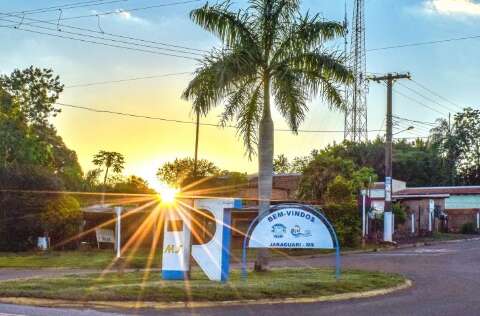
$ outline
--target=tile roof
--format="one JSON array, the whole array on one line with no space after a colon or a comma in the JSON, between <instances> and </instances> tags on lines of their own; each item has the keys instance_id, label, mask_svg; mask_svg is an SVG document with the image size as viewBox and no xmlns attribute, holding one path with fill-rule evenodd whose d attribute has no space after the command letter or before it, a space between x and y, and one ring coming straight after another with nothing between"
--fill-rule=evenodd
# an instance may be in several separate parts
<instances>
[{"instance_id":1,"label":"tile roof","mask_svg":"<svg viewBox=\"0 0 480 316\"><path fill-rule=\"evenodd\" d=\"M449 187L425 187L409 188L395 192L395 195L399 196L404 195L427 195L438 194L461 195L473 195L480 194L480 186L451 186Z\"/></svg>"}]
</instances>

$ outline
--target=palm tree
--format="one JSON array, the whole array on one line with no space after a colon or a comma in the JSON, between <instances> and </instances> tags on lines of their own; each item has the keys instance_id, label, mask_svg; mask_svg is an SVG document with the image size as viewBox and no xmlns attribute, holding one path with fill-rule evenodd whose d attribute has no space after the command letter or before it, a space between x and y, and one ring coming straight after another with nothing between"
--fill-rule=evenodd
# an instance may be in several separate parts
<instances>
[{"instance_id":1,"label":"palm tree","mask_svg":"<svg viewBox=\"0 0 480 316\"><path fill-rule=\"evenodd\" d=\"M193 100L193 112L205 115L223 100L226 106L220 121L223 125L232 120L236 121L239 134L243 139L250 159L255 152L255 145L258 145L258 194L260 215L264 215L268 212L272 190L273 157L274 151L274 125L271 115L271 95L273 95L276 108L287 121L292 131L296 133L308 110L307 101L312 96L319 95L333 107L344 108L339 86L352 81L351 73L344 65L341 56L324 47L324 42L343 35L345 30L341 23L325 21L318 15L300 14L300 0L249 0L248 9L236 11L231 10L229 1L213 5L206 4L190 13L191 19L202 27L218 36L223 43L223 49L215 49L203 59L201 66L183 94L184 99ZM268 262L268 252L265 250L258 252L255 268L257 271L266 269Z\"/></svg>"},{"instance_id":2,"label":"palm tree","mask_svg":"<svg viewBox=\"0 0 480 316\"><path fill-rule=\"evenodd\" d=\"M94 156L92 163L98 166L105 166L105 170L103 184L103 188L105 191L106 182L108 177L108 173L110 168L116 173L120 173L124 168L125 160L123 155L117 152L110 152L102 150Z\"/></svg>"}]
</instances>

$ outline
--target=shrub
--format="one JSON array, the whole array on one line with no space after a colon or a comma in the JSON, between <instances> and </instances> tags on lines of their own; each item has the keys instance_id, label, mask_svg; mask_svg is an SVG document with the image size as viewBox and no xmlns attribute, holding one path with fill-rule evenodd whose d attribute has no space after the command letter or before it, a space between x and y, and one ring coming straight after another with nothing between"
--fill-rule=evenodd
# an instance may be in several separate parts
<instances>
[{"instance_id":1,"label":"shrub","mask_svg":"<svg viewBox=\"0 0 480 316\"><path fill-rule=\"evenodd\" d=\"M399 203L394 203L392 206L392 211L395 217L395 225L396 227L405 223L406 221L407 215L407 211L408 207L403 206Z\"/></svg>"},{"instance_id":2,"label":"shrub","mask_svg":"<svg viewBox=\"0 0 480 316\"><path fill-rule=\"evenodd\" d=\"M0 168L0 251L22 251L31 249L36 246L36 238L42 235L42 229L40 223L40 215L45 209L49 201L56 200L60 194L54 193L63 189L60 179L47 168L36 166L22 166L7 168ZM49 192L39 192L44 190Z\"/></svg>"},{"instance_id":3,"label":"shrub","mask_svg":"<svg viewBox=\"0 0 480 316\"><path fill-rule=\"evenodd\" d=\"M337 176L332 182L328 184L326 195L326 200L327 202L323 211L326 216L331 222L337 234L341 247L356 247L360 241L361 231L361 224L357 204L354 198L352 185L351 182L340 176Z\"/></svg>"},{"instance_id":4,"label":"shrub","mask_svg":"<svg viewBox=\"0 0 480 316\"><path fill-rule=\"evenodd\" d=\"M464 223L461 227L460 233L461 232L463 234L475 234L477 232L476 227L476 225L472 222L467 222L469 223Z\"/></svg>"},{"instance_id":5,"label":"shrub","mask_svg":"<svg viewBox=\"0 0 480 316\"><path fill-rule=\"evenodd\" d=\"M78 234L80 230L80 226L83 220L83 214L81 210L78 201L74 198L70 196L60 196L60 197L47 203L45 211L40 216L40 220L42 228L47 236L51 238L52 246L66 240ZM67 243L67 245L71 246L75 245L75 243Z\"/></svg>"}]
</instances>

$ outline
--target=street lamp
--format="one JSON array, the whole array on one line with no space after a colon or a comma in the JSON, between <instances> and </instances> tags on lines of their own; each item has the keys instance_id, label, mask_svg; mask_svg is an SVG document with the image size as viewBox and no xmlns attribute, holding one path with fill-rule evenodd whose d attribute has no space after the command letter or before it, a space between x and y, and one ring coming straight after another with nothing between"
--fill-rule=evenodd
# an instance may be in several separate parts
<instances>
[{"instance_id":1,"label":"street lamp","mask_svg":"<svg viewBox=\"0 0 480 316\"><path fill-rule=\"evenodd\" d=\"M413 126L409 126L408 128L397 132L391 135L393 136L401 133L407 131L413 130L415 127Z\"/></svg>"}]
</instances>

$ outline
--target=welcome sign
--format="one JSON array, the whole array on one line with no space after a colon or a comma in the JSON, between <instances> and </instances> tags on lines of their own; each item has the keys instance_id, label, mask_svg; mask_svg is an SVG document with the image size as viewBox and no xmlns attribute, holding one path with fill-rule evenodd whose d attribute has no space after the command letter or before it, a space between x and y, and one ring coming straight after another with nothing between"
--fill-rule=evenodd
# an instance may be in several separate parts
<instances>
[{"instance_id":1,"label":"welcome sign","mask_svg":"<svg viewBox=\"0 0 480 316\"><path fill-rule=\"evenodd\" d=\"M330 230L320 217L311 211L300 206L286 206L272 211L269 215L258 221L250 236L248 248L285 248L316 249L333 249L335 246Z\"/></svg>"},{"instance_id":2,"label":"welcome sign","mask_svg":"<svg viewBox=\"0 0 480 316\"><path fill-rule=\"evenodd\" d=\"M244 278L247 274L246 263L246 248L299 249L335 249L336 263L336 275L338 279L340 275L340 248L336 234L333 227L324 215L318 210L311 206L299 204L282 204L271 207L267 215L257 217L250 226L244 239L242 259L242 270Z\"/></svg>"}]
</instances>

